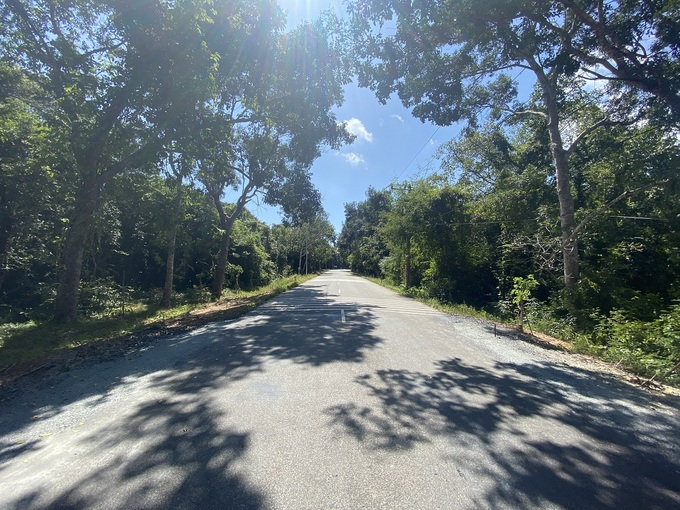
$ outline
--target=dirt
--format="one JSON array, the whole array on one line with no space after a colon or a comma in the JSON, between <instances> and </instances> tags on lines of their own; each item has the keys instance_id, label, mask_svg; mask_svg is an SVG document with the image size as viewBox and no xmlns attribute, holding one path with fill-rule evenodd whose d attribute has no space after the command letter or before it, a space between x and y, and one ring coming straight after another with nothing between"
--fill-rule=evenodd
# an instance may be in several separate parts
<instances>
[{"instance_id":1,"label":"dirt","mask_svg":"<svg viewBox=\"0 0 680 510\"><path fill-rule=\"evenodd\" d=\"M0 387L11 385L22 377L40 371L42 377L48 377L52 373L58 373L69 370L83 363L95 360L107 360L126 355L138 350L169 335L185 332L218 320L228 320L238 318L257 305L256 300L248 298L238 298L232 300L211 304L183 315L155 323L147 329L112 339L104 340L64 350L47 357L30 360L19 364L8 367L0 371Z\"/></svg>"},{"instance_id":2,"label":"dirt","mask_svg":"<svg viewBox=\"0 0 680 510\"><path fill-rule=\"evenodd\" d=\"M609 374L632 385L652 391L675 396L680 396L680 388L670 386L648 379L644 378L625 370L619 366L595 357L584 354L576 353L571 352L571 344L566 341L552 337L542 333L521 331L516 327L505 325L504 329L510 330L514 331L516 335L524 341L552 350L559 350L563 352L569 353L574 360L582 361L603 373Z\"/></svg>"}]
</instances>

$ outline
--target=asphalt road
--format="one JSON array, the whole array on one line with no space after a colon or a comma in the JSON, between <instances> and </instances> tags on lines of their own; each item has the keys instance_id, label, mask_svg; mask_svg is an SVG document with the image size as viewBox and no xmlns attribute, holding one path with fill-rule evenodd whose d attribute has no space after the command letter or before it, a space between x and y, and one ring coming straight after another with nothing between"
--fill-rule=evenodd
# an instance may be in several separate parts
<instances>
[{"instance_id":1,"label":"asphalt road","mask_svg":"<svg viewBox=\"0 0 680 510\"><path fill-rule=\"evenodd\" d=\"M680 413L677 399L650 394L600 374L585 362L505 336L495 337L492 324L442 314L343 271L331 271L281 296L239 320L217 323L193 332L162 339L140 351L113 360L81 366L48 379L24 381L20 390L0 392L0 509L72 508L145 509L496 508L680 508Z\"/></svg>"}]
</instances>

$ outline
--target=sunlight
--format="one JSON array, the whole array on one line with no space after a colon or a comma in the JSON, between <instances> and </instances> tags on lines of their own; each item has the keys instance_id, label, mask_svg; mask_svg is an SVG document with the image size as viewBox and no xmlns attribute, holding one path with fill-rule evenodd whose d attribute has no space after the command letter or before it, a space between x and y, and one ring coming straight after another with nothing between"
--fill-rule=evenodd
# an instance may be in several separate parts
<instances>
[{"instance_id":1,"label":"sunlight","mask_svg":"<svg viewBox=\"0 0 680 510\"><path fill-rule=\"evenodd\" d=\"M340 12L342 5L342 0L277 0L282 9L286 11L288 18L288 26L294 26L305 20L311 20L319 17L322 12L331 9L335 12Z\"/></svg>"}]
</instances>

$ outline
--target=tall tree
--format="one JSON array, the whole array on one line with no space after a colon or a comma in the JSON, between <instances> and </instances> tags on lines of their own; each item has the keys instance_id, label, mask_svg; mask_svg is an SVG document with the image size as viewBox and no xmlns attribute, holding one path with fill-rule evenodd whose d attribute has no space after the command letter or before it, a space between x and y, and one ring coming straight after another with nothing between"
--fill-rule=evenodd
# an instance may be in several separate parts
<instances>
[{"instance_id":1,"label":"tall tree","mask_svg":"<svg viewBox=\"0 0 680 510\"><path fill-rule=\"evenodd\" d=\"M381 0L370 2L350 1L351 26L355 38L360 84L371 87L383 102L395 92L417 117L444 125L466 118L474 128L481 113L489 113L496 121L508 115L534 115L544 119L550 141L560 213L564 283L571 288L579 279L579 259L569 157L575 148L594 130L612 121L609 115L597 120L566 141L567 126L574 123L567 113L572 94L580 92L580 70L585 63L584 57L579 62L574 51L575 34L585 33L588 24L559 2L538 3L515 0L500 3L490 0L472 3L462 0L448 1L432 0L415 3L399 0ZM526 70L534 75L538 93L531 105L517 102L517 78ZM675 48L666 43L663 51ZM395 21L386 26L388 20Z\"/></svg>"},{"instance_id":2,"label":"tall tree","mask_svg":"<svg viewBox=\"0 0 680 510\"><path fill-rule=\"evenodd\" d=\"M148 1L135 4L123 1L80 0L65 3L54 0L8 0L3 3L2 16L7 22L2 33L3 57L22 64L42 83L58 110L51 121L64 132L78 184L75 201L70 217L55 308L55 319L69 322L76 318L78 289L85 247L99 201L101 187L116 175L153 161L164 145L182 125L179 119L192 113L197 105L210 97L219 76L232 76L259 46L253 42L274 23L280 23L280 12L274 2L216 1L208 5L200 0L179 0L175 2Z\"/></svg>"},{"instance_id":3,"label":"tall tree","mask_svg":"<svg viewBox=\"0 0 680 510\"><path fill-rule=\"evenodd\" d=\"M391 208L391 196L389 191L369 188L366 193L366 199L362 202L345 204L345 220L338 239L338 248L343 258L354 272L377 277L381 275L380 263L383 258L387 256L387 247L380 233L380 228L383 221L383 217Z\"/></svg>"},{"instance_id":4,"label":"tall tree","mask_svg":"<svg viewBox=\"0 0 680 510\"><path fill-rule=\"evenodd\" d=\"M221 242L213 282L213 298L221 296L229 248L231 230L235 221L249 202L259 195L266 203L283 206L287 215L293 208L291 190L302 191L303 195L297 197L297 209L300 204L318 202L318 194L310 184L307 170L324 146L336 147L352 138L343 125L337 121L332 108L341 104L343 97L342 86L347 79L323 22L304 24L288 33L270 39L266 60L250 63L249 75L220 86L214 101L206 104L200 120L203 131L196 155L202 166L200 173L220 215ZM222 195L229 186L239 192L233 211L227 214L222 205ZM255 91L251 90L253 80L260 84Z\"/></svg>"},{"instance_id":5,"label":"tall tree","mask_svg":"<svg viewBox=\"0 0 680 510\"><path fill-rule=\"evenodd\" d=\"M284 149L277 139L266 133L249 132L241 131L234 139L221 144L216 144L211 151L213 155L199 160L199 176L219 213L220 243L214 274L212 290L213 298L218 299L222 293L231 240L231 235L234 224L250 201L280 180L284 179L288 168ZM222 201L226 186L231 186L238 191L238 198L229 212Z\"/></svg>"},{"instance_id":6,"label":"tall tree","mask_svg":"<svg viewBox=\"0 0 680 510\"><path fill-rule=\"evenodd\" d=\"M660 109L670 117L671 122L677 126L680 120L680 8L676 1L656 0L623 0L612 2L601 0L560 0L555 3L563 8L565 17L572 19L573 23L568 31L556 23L554 17L537 18L547 29L562 33L566 41L565 50L559 58L572 60L572 65L578 65L586 79L607 82L614 88L623 88L643 93L638 102Z\"/></svg>"},{"instance_id":7,"label":"tall tree","mask_svg":"<svg viewBox=\"0 0 680 510\"><path fill-rule=\"evenodd\" d=\"M172 199L172 206L167 217L169 223L166 230L167 238L167 248L165 278L160 304L161 308L170 308L174 282L177 235L180 228L183 214L184 204L185 185L184 181L192 171L192 161L182 154L178 154L170 150L167 155L165 167L166 181L174 195Z\"/></svg>"}]
</instances>

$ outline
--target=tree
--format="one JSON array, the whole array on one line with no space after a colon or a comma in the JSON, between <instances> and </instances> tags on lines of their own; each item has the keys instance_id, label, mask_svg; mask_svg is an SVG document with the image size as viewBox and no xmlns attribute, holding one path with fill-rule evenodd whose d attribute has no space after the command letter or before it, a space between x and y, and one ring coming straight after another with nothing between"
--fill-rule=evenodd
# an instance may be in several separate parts
<instances>
[{"instance_id":1,"label":"tree","mask_svg":"<svg viewBox=\"0 0 680 510\"><path fill-rule=\"evenodd\" d=\"M199 176L218 211L221 240L214 274L212 292L214 299L218 299L222 293L233 226L249 202L280 180L284 179L288 170L285 152L278 139L266 133L242 131L236 135L235 140L216 145L209 151L215 156L199 159ZM236 202L229 212L224 208L222 197L228 184L239 190Z\"/></svg>"},{"instance_id":2,"label":"tree","mask_svg":"<svg viewBox=\"0 0 680 510\"><path fill-rule=\"evenodd\" d=\"M182 125L179 119L192 113L197 104L208 99L216 82L238 70L255 45L249 42L281 15L273 4L242 2L218 0L208 10L200 0L182 0L170 3L143 2L135 5L115 0L104 2L85 0L66 3L49 0L7 0L2 10L3 19L8 20L2 36L4 57L20 63L40 81L58 109L50 121L63 132L78 184L65 243L62 269L55 307L55 319L69 322L76 318L78 288L86 244L103 185L116 175L151 162Z\"/></svg>"},{"instance_id":3,"label":"tree","mask_svg":"<svg viewBox=\"0 0 680 510\"><path fill-rule=\"evenodd\" d=\"M58 256L58 240L61 234L62 218L71 191L66 184L68 173L64 167L67 159L60 146L61 136L58 131L50 129L45 120L51 110L51 105L44 99L44 91L16 65L0 62L0 305L14 303L16 309L30 309L40 305L41 294L48 295L56 268L53 262Z\"/></svg>"},{"instance_id":4,"label":"tree","mask_svg":"<svg viewBox=\"0 0 680 510\"><path fill-rule=\"evenodd\" d=\"M380 261L389 254L385 243L380 234L380 227L382 223L384 214L388 212L391 207L391 194L385 190L379 191L369 187L366 193L366 198L363 202L345 204L345 220L338 239L338 248L343 258L354 272L376 277L381 275Z\"/></svg>"},{"instance_id":5,"label":"tree","mask_svg":"<svg viewBox=\"0 0 680 510\"><path fill-rule=\"evenodd\" d=\"M290 33L271 39L268 60L257 63L238 81L220 86L214 101L206 104L198 121L204 132L202 139L194 150L201 167L199 174L218 210L222 237L213 282L213 298L218 299L221 295L229 249L231 230L235 221L249 202L259 196L269 205L282 205L287 215L307 214L306 209L314 209L319 201L318 194L311 185L307 170L324 145L334 147L352 139L343 124L338 123L331 109L343 100L342 84L347 81L322 23L304 24ZM228 215L221 205L223 192L230 186L239 193L234 208ZM260 84L253 97L248 96L253 80ZM293 199L293 191L304 194ZM269 60L275 63L267 68Z\"/></svg>"},{"instance_id":6,"label":"tree","mask_svg":"<svg viewBox=\"0 0 680 510\"><path fill-rule=\"evenodd\" d=\"M680 18L677 2L659 0L643 1L627 0L612 2L601 0L576 1L572 0L562 0L555 3L563 7L565 15L576 21L568 32L547 17L540 20L547 29L562 33L566 39L565 52L561 54L561 59L573 59L572 65L578 65L585 79L608 82L615 89L623 85L629 89L643 93L642 101L653 107L660 108L670 114L671 121L676 127L680 117L680 66L678 59L680 52ZM663 104L654 105L655 99Z\"/></svg>"},{"instance_id":7,"label":"tree","mask_svg":"<svg viewBox=\"0 0 680 510\"><path fill-rule=\"evenodd\" d=\"M167 236L167 249L165 279L163 287L163 291L160 303L161 308L169 308L171 304L174 280L175 266L176 244L178 232L181 224L183 214L184 204L185 185L183 181L190 175L194 162L189 160L183 155L169 151L167 155L166 178L169 189L174 192L174 196L171 202L172 206L167 216L169 223L166 230Z\"/></svg>"},{"instance_id":8,"label":"tree","mask_svg":"<svg viewBox=\"0 0 680 510\"><path fill-rule=\"evenodd\" d=\"M293 239L297 242L298 252L298 274L308 274L308 272L318 270L326 266L333 256L332 244L335 240L335 235L333 227L329 222L325 212L321 212L315 217L293 227ZM303 258L304 260L304 270L303 267Z\"/></svg>"},{"instance_id":9,"label":"tree","mask_svg":"<svg viewBox=\"0 0 680 510\"><path fill-rule=\"evenodd\" d=\"M493 268L497 279L498 290L503 296L511 289L513 277L535 273L553 283L553 273L560 244L559 224L555 220L559 213L554 197L555 176L550 154L548 136L540 120L533 117L523 117L513 129L503 128L493 123L445 144L439 149L444 175L468 195L468 211L471 220L486 226L489 231L485 236L495 248Z\"/></svg>"},{"instance_id":10,"label":"tree","mask_svg":"<svg viewBox=\"0 0 680 510\"><path fill-rule=\"evenodd\" d=\"M384 0L373 2L350 1L351 26L355 39L360 84L371 87L382 102L395 92L417 117L443 125L464 119L474 128L480 115L486 111L494 120L520 115L534 115L544 120L550 141L560 213L564 283L566 287L573 287L579 279L579 259L569 157L580 143L597 128L613 122L614 112L596 120L566 141L567 126L573 125L576 117L567 114L571 102L580 94L582 81L578 72L586 61L574 48L575 34L584 34L589 25L560 2L537 3L520 0L499 3L491 0L472 3L461 0L446 2L436 0L414 3L397 0ZM529 105L517 102L517 78L525 70L535 75L538 94ZM673 50L675 45L659 37L660 53ZM395 18L396 28L387 30L384 22ZM629 17L628 22L633 24L637 21Z\"/></svg>"}]
</instances>

